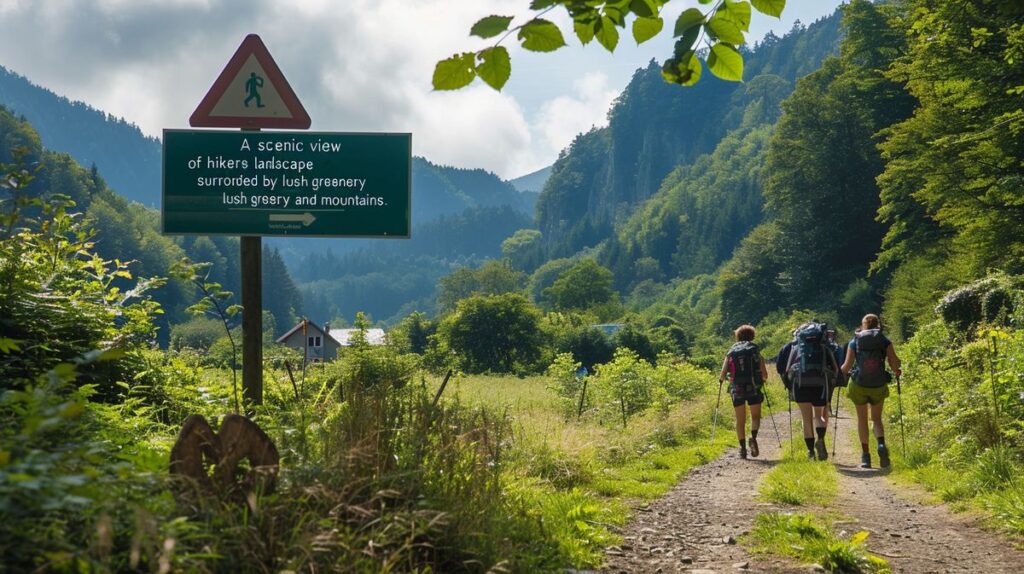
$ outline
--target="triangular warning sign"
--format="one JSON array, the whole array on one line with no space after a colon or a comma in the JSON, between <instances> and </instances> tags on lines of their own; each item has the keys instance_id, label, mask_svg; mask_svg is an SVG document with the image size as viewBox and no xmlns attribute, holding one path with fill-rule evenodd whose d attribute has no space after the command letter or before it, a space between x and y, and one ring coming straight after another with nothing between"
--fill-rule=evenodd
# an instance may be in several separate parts
<instances>
[{"instance_id":1,"label":"triangular warning sign","mask_svg":"<svg viewBox=\"0 0 1024 574\"><path fill-rule=\"evenodd\" d=\"M310 118L258 35L250 34L244 40L190 118L189 124L194 127L212 127L308 129L311 123Z\"/></svg>"}]
</instances>

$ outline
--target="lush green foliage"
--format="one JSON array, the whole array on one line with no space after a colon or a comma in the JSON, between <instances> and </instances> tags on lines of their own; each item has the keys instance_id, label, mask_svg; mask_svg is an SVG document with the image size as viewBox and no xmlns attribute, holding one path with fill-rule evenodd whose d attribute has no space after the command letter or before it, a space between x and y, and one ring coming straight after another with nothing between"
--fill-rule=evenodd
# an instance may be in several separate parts
<instances>
[{"instance_id":1,"label":"lush green foliage","mask_svg":"<svg viewBox=\"0 0 1024 574\"><path fill-rule=\"evenodd\" d=\"M595 310L600 318L610 318L618 315L615 308L618 301L618 296L613 287L613 275L608 269L601 266L593 259L587 258L581 260L559 275L551 285L542 291L542 297L554 310L567 311Z\"/></svg>"},{"instance_id":2,"label":"lush green foliage","mask_svg":"<svg viewBox=\"0 0 1024 574\"><path fill-rule=\"evenodd\" d=\"M485 409L467 409L456 403L433 404L424 384L413 384L417 359L388 349L355 344L339 363L290 381L272 371L264 404L255 416L273 434L285 461L277 494L251 496L245 505L214 498L174 502L165 475L169 442L185 414L224 414L230 393L220 372L204 373L188 359L140 348L153 341L152 304L129 302L141 293L122 294L110 281L123 267L91 255L87 228L66 212L66 200L45 203L17 194L4 201L4 336L1 340L7 388L0 398L0 503L5 567L20 570L124 571L129 569L202 570L314 569L319 571L488 569L499 565L516 570L532 570L565 560L562 548L531 515L526 497L507 496L501 471L509 435L508 420ZM45 360L33 356L41 345L53 345L52 332L31 328L40 317L50 329L71 318L83 325L76 337L61 335L65 349ZM206 307L220 304L219 286L204 284ZM38 207L39 217L26 219L11 214ZM106 390L106 404L95 402L97 389Z\"/></svg>"},{"instance_id":3,"label":"lush green foliage","mask_svg":"<svg viewBox=\"0 0 1024 574\"><path fill-rule=\"evenodd\" d=\"M742 126L753 128L778 115L777 103L784 98L797 78L815 70L826 56L836 50L840 35L838 15L805 27L799 26L781 38L770 34L745 55L745 84L707 78L691 89L681 90L663 81L660 66L653 63L636 73L609 112L609 126L578 136L557 160L537 206L537 220L547 259L570 256L584 248L592 247L616 235L615 226L628 218L639 205L659 192L679 185L686 188L671 192L683 196L695 195L707 202L707 214L698 216L696 226L708 225L714 235L718 213L760 211L755 202L760 189L750 187L759 179L742 173L730 173L733 168L761 163L750 156L749 144L726 143L710 166L690 167L686 177L699 177L721 188L702 192L680 179L662 187L663 180L681 166L691 165L701 156L712 152L729 132ZM612 251L599 260L615 272L619 290L634 282L632 253L620 258ZM675 242L656 243L659 227L674 224L670 221L654 221L642 255L665 261L671 260ZM722 237L713 235L705 245L717 246ZM734 161L726 156L733 150L741 156ZM745 191L734 199L728 191ZM722 198L724 205L714 206L715 198ZM666 211L672 209L672 201L664 201ZM672 269L663 266L662 271L674 276ZM739 240L730 236L726 242Z\"/></svg>"},{"instance_id":4,"label":"lush green foliage","mask_svg":"<svg viewBox=\"0 0 1024 574\"><path fill-rule=\"evenodd\" d=\"M443 311L450 311L454 310L458 301L476 295L497 295L520 292L525 288L526 275L496 260L492 260L485 263L476 269L460 268L449 275L442 277L438 283L438 307Z\"/></svg>"},{"instance_id":5,"label":"lush green foliage","mask_svg":"<svg viewBox=\"0 0 1024 574\"><path fill-rule=\"evenodd\" d=\"M902 382L903 415L909 440L902 470L910 477L921 482L943 500L962 507L969 506L988 511L994 525L1015 534L1024 533L1024 512L1019 504L1024 488L1019 476L1024 466L1024 375L1024 333L1019 330L1020 306L1011 318L1011 328L984 324L963 331L958 324L937 319L919 329L901 350L905 362L916 366L907 371ZM1008 293L1014 304L1019 304L1024 294L1018 287ZM947 300L962 296L966 289L950 293ZM1005 276L991 279L990 283L1009 282ZM890 413L890 424L896 424L895 413Z\"/></svg>"},{"instance_id":6,"label":"lush green foliage","mask_svg":"<svg viewBox=\"0 0 1024 574\"><path fill-rule=\"evenodd\" d=\"M542 335L540 329L541 313L519 293L487 296L474 296L459 302L455 312L444 320L439 327L439 333L448 346L459 358L464 369L469 373L496 372L515 372L532 370L541 357Z\"/></svg>"},{"instance_id":7,"label":"lush green foliage","mask_svg":"<svg viewBox=\"0 0 1024 574\"><path fill-rule=\"evenodd\" d=\"M1024 113L1020 97L1024 83L1024 33L1021 25L1024 5L1004 0L991 2L918 0L908 3L914 17L906 23L907 57L893 61L887 76L904 85L918 102L915 114L889 129L881 146L887 162L879 180L882 190L881 219L889 225L879 266L906 260L918 253L955 254L970 262L975 276L994 266L1018 273L1024 260L1018 239L1021 235L1020 170L1023 153Z\"/></svg>"},{"instance_id":8,"label":"lush green foliage","mask_svg":"<svg viewBox=\"0 0 1024 574\"><path fill-rule=\"evenodd\" d=\"M638 45L658 35L666 25L661 11L670 0L616 0L589 2L574 0L533 0L528 6L539 13L513 28L514 17L493 15L482 18L471 27L470 34L485 39L500 36L495 44L477 51L458 54L437 63L433 77L433 88L440 90L461 89L478 77L497 90L501 89L510 77L511 63L508 50L499 44L514 32L524 49L536 52L552 52L566 45L562 30L553 22L541 17L560 5L571 17L575 34L584 46L595 40L609 52L613 52L619 41L619 28L624 30L631 18L632 35ZM743 80L744 58L738 48L745 43L751 20L752 9L769 16L780 17L786 0L699 0L711 6L704 12L696 8L686 9L677 17L672 28L672 37L676 39L673 56L662 65L662 75L665 81L686 86L697 84L702 74L702 61L714 75L724 80L739 81Z\"/></svg>"},{"instance_id":9,"label":"lush green foliage","mask_svg":"<svg viewBox=\"0 0 1024 574\"><path fill-rule=\"evenodd\" d=\"M577 371L582 364L567 353L559 354L546 372L552 383L552 387L560 399L564 415L568 418L592 417L604 424L627 426L630 418L651 409L664 415L675 405L692 399L705 390L713 387L713 380L708 372L696 368L691 364L673 359L670 355L659 355L657 365L641 359L633 350L621 346L615 352L611 361L593 367L593 374L582 375Z\"/></svg>"}]
</instances>

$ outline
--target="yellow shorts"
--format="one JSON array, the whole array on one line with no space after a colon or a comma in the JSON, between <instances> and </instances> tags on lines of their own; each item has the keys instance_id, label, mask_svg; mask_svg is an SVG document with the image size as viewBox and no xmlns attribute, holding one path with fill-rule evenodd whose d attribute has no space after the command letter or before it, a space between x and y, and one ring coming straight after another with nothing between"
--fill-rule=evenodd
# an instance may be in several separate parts
<instances>
[{"instance_id":1,"label":"yellow shorts","mask_svg":"<svg viewBox=\"0 0 1024 574\"><path fill-rule=\"evenodd\" d=\"M850 381L847 390L847 394L850 399L855 405L876 404L881 404L883 400L889 396L889 386L887 385L880 387L865 387L858 385L855 381Z\"/></svg>"}]
</instances>

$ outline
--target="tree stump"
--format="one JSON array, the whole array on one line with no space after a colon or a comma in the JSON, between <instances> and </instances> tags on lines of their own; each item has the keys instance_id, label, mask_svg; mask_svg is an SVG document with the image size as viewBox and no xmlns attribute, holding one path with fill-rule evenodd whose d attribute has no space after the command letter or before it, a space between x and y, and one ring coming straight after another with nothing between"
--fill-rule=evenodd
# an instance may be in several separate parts
<instances>
[{"instance_id":1,"label":"tree stump","mask_svg":"<svg viewBox=\"0 0 1024 574\"><path fill-rule=\"evenodd\" d=\"M193 484L198 491L204 494L217 494L243 498L251 492L269 493L273 491L279 469L279 454L274 444L264 431L248 418L233 413L224 417L219 433L215 433L202 415L191 415L185 421L170 455L170 475L185 479Z\"/></svg>"}]
</instances>

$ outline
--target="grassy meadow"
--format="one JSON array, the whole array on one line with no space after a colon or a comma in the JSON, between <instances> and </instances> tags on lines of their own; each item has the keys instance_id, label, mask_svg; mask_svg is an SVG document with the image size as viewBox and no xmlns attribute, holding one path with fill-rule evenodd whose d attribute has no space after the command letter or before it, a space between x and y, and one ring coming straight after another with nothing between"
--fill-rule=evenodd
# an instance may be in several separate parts
<instances>
[{"instance_id":1,"label":"grassy meadow","mask_svg":"<svg viewBox=\"0 0 1024 574\"><path fill-rule=\"evenodd\" d=\"M565 415L550 377L458 376L449 382L442 399L474 407L485 406L507 414L512 423L513 445L503 471L513 492L530 500L549 531L576 567L599 565L605 546L619 542L613 527L625 524L633 508L665 493L692 467L716 458L732 441L730 412L722 411L714 445L709 441L717 385L711 373L706 374L707 387L696 398L663 411L650 410L629 420L627 426L603 424L586 410L581 418Z\"/></svg>"}]
</instances>

